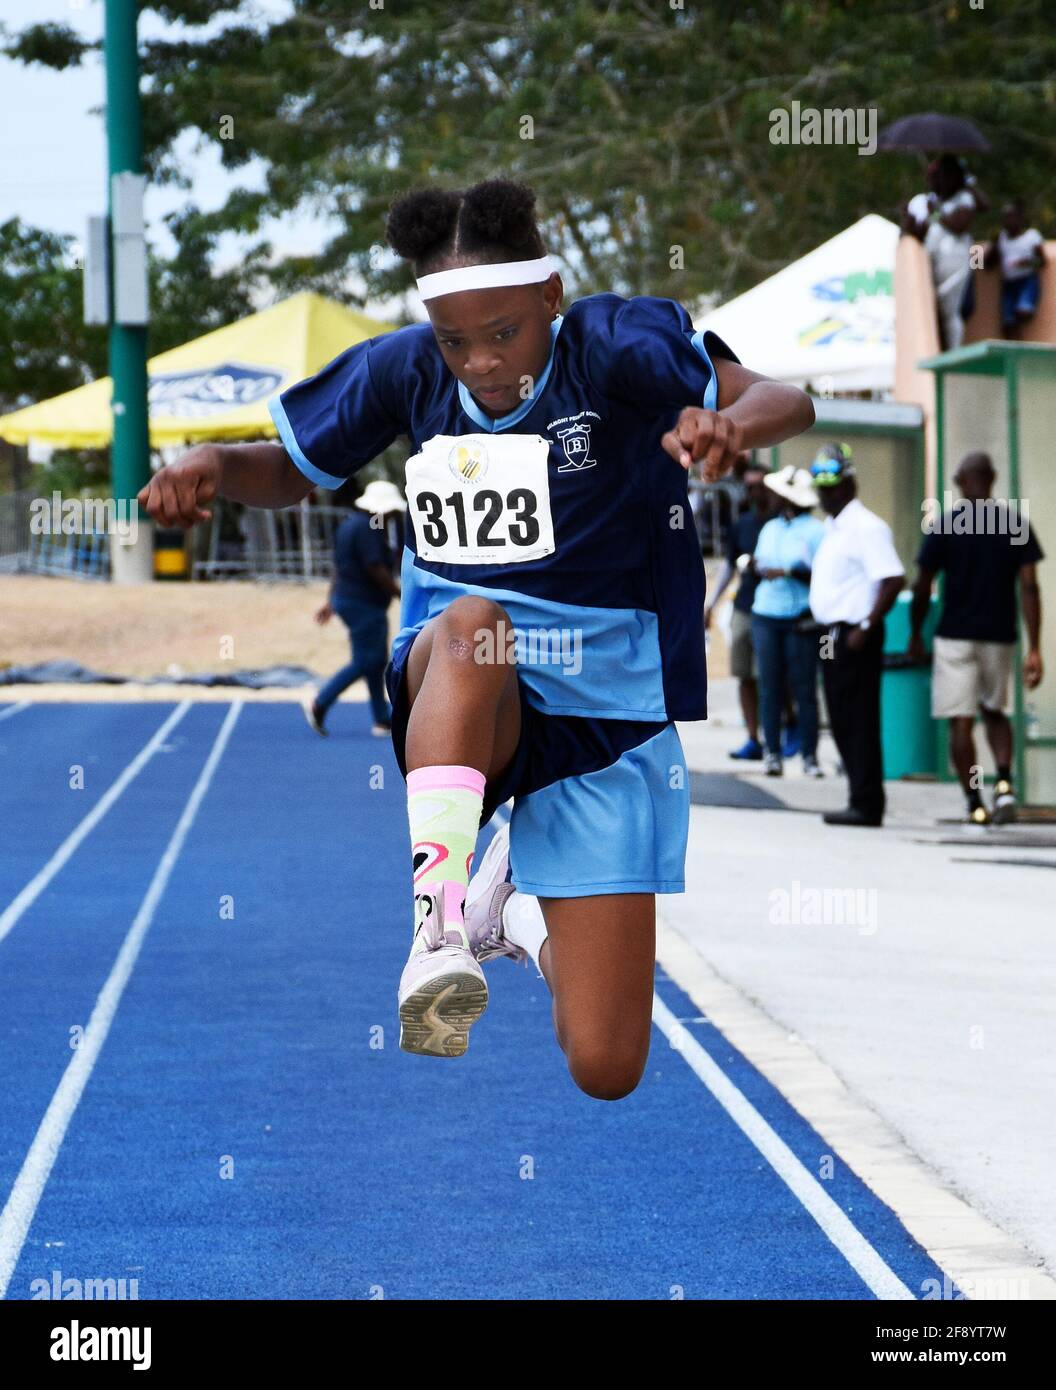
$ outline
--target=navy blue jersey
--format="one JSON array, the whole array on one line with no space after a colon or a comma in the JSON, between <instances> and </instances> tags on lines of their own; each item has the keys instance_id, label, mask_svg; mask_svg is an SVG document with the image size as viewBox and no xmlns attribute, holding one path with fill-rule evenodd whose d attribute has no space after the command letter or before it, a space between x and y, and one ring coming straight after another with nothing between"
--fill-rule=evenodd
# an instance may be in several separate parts
<instances>
[{"instance_id":1,"label":"navy blue jersey","mask_svg":"<svg viewBox=\"0 0 1056 1390\"><path fill-rule=\"evenodd\" d=\"M1045 557L1021 506L1010 516L1008 503L988 500L986 507L994 510L991 525L976 525L973 504L967 499L958 500L951 516L944 514L934 528L925 536L916 559L919 566L933 573L946 572L943 607L935 635L950 639L1013 643L1017 640L1017 583L1021 567L1039 562Z\"/></svg>"},{"instance_id":2,"label":"navy blue jersey","mask_svg":"<svg viewBox=\"0 0 1056 1390\"><path fill-rule=\"evenodd\" d=\"M369 567L380 564L389 570L392 563L392 556L384 531L372 524L372 519L361 509L346 516L338 526L334 538L334 568L333 597L339 601L357 603L387 610L390 600L390 592L382 589L369 573Z\"/></svg>"},{"instance_id":3,"label":"navy blue jersey","mask_svg":"<svg viewBox=\"0 0 1056 1390\"><path fill-rule=\"evenodd\" d=\"M715 334L696 332L685 309L673 300L600 294L578 300L552 324L551 354L531 396L506 417L490 418L447 367L429 324L413 325L353 346L309 380L295 385L268 403L282 441L297 466L315 483L335 488L400 436L408 437L406 545L402 565L402 621L393 656L460 593L489 596L506 608L513 629L504 652L490 651L482 633L480 660L515 658L528 699L548 713L634 720L700 719L706 716L702 561L689 505L686 470L662 450L660 440L686 406L718 407L712 355L738 360Z\"/></svg>"}]
</instances>

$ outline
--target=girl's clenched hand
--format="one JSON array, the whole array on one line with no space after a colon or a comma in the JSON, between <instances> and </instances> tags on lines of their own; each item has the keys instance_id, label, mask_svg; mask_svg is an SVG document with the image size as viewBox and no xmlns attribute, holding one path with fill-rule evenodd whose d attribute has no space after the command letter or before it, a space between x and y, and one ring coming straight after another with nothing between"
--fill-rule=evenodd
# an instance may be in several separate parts
<instances>
[{"instance_id":1,"label":"girl's clenched hand","mask_svg":"<svg viewBox=\"0 0 1056 1390\"><path fill-rule=\"evenodd\" d=\"M744 448L742 427L722 413L698 407L688 407L683 409L673 429L662 435L661 445L667 453L688 470L693 462L702 461L702 475L705 481L715 481L729 471Z\"/></svg>"}]
</instances>

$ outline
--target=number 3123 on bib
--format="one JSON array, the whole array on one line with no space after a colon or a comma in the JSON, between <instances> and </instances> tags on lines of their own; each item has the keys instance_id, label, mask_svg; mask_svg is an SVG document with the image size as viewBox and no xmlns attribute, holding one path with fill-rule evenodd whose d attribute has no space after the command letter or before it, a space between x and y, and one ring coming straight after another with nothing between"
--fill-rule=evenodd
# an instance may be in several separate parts
<instances>
[{"instance_id":1,"label":"number 3123 on bib","mask_svg":"<svg viewBox=\"0 0 1056 1390\"><path fill-rule=\"evenodd\" d=\"M538 559L554 553L555 548L549 489L549 442L538 435L470 436L435 436L406 465L406 495L420 558L445 564L504 565Z\"/></svg>"}]
</instances>

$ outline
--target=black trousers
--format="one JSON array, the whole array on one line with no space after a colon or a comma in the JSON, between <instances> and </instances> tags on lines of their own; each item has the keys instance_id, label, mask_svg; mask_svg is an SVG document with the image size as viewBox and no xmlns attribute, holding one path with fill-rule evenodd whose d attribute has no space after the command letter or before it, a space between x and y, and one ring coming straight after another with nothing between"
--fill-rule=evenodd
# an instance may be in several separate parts
<instances>
[{"instance_id":1,"label":"black trousers","mask_svg":"<svg viewBox=\"0 0 1056 1390\"><path fill-rule=\"evenodd\" d=\"M849 806L870 818L882 818L885 807L880 720L880 699L884 634L884 623L880 622L868 631L864 647L856 653L847 646L847 636L852 629L842 623L821 633L821 670L831 729L849 781ZM835 642L825 641L834 634Z\"/></svg>"}]
</instances>

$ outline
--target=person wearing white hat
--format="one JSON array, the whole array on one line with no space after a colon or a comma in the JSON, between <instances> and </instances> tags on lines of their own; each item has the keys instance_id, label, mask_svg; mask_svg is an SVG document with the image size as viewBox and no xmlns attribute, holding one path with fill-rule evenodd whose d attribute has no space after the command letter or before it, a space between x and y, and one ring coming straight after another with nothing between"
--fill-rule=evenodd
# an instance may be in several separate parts
<instances>
[{"instance_id":1,"label":"person wearing white hat","mask_svg":"<svg viewBox=\"0 0 1056 1390\"><path fill-rule=\"evenodd\" d=\"M384 674L388 659L388 605L401 590L393 575L393 559L384 528L387 518L407 508L399 489L387 479L369 482L355 504L356 510L340 522L334 537L334 565L329 597L316 614L316 621L323 625L336 613L348 629L352 651L351 661L334 674L303 707L309 725L319 734L326 736L325 721L328 711L344 690L361 678L367 681L373 717L373 734L386 737L391 730L391 712L385 689Z\"/></svg>"},{"instance_id":2,"label":"person wearing white hat","mask_svg":"<svg viewBox=\"0 0 1056 1390\"><path fill-rule=\"evenodd\" d=\"M354 506L375 516L383 517L406 510L406 503L397 486L389 480L373 480L367 484L361 496L355 500Z\"/></svg>"},{"instance_id":3,"label":"person wearing white hat","mask_svg":"<svg viewBox=\"0 0 1056 1390\"><path fill-rule=\"evenodd\" d=\"M791 683L799 718L800 749L806 774L817 777L822 775L816 756L818 729L816 678L818 648L809 605L809 588L813 558L823 534L823 524L811 514L818 498L808 471L789 466L767 476L764 481L781 501L781 512L762 527L753 557L753 568L759 579L752 605L753 638L759 670L759 693L767 775L780 776L783 771L780 735L781 717L787 683Z\"/></svg>"}]
</instances>

